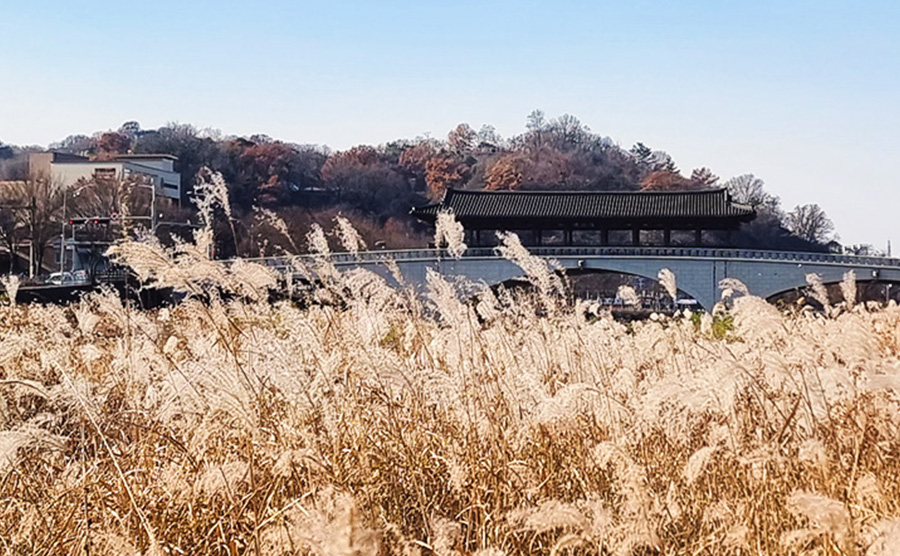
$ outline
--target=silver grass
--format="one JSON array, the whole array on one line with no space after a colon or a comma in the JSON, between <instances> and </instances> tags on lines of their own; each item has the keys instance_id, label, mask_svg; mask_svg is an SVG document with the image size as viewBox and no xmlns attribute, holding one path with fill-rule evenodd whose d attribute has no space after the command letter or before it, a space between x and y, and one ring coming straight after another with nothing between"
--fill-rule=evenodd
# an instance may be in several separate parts
<instances>
[{"instance_id":1,"label":"silver grass","mask_svg":"<svg viewBox=\"0 0 900 556\"><path fill-rule=\"evenodd\" d=\"M810 295L826 309L830 307L830 303L827 290L818 275L814 273L808 273L806 276L806 282L810 289Z\"/></svg>"},{"instance_id":2,"label":"silver grass","mask_svg":"<svg viewBox=\"0 0 900 556\"><path fill-rule=\"evenodd\" d=\"M512 233L501 232L497 234L500 244L497 249L503 257L514 263L522 269L530 283L536 287L546 302L563 293L564 289L563 283L556 271L560 265L554 261L532 255L522 244L518 236Z\"/></svg>"},{"instance_id":3,"label":"silver grass","mask_svg":"<svg viewBox=\"0 0 900 556\"><path fill-rule=\"evenodd\" d=\"M871 540L866 551L865 556L892 556L900 553L900 520L899 518L881 520L872 527Z\"/></svg>"},{"instance_id":4,"label":"silver grass","mask_svg":"<svg viewBox=\"0 0 900 556\"><path fill-rule=\"evenodd\" d=\"M452 212L443 210L438 213L435 226L435 246L439 248L445 245L449 254L454 258L461 258L467 248L465 241L465 234L462 224L458 222Z\"/></svg>"},{"instance_id":5,"label":"silver grass","mask_svg":"<svg viewBox=\"0 0 900 556\"><path fill-rule=\"evenodd\" d=\"M640 304L640 300L633 287L626 285L619 285L616 295L616 298L622 300L625 305L636 306Z\"/></svg>"},{"instance_id":6,"label":"silver grass","mask_svg":"<svg viewBox=\"0 0 900 556\"><path fill-rule=\"evenodd\" d=\"M787 508L796 515L805 518L808 522L808 528L801 530L804 537L826 534L833 536L839 545L845 545L849 533L850 523L850 515L845 505L841 502L817 493L801 490L793 492L787 499ZM789 536L789 545L795 538Z\"/></svg>"},{"instance_id":7,"label":"silver grass","mask_svg":"<svg viewBox=\"0 0 900 556\"><path fill-rule=\"evenodd\" d=\"M684 477L689 484L696 482L699 477L703 474L709 460L716 450L716 447L704 446L692 454L688 460L683 473Z\"/></svg>"},{"instance_id":8,"label":"silver grass","mask_svg":"<svg viewBox=\"0 0 900 556\"><path fill-rule=\"evenodd\" d=\"M749 295L749 291L745 284L736 278L724 278L719 281L718 287L721 291L721 297L723 300L731 298L735 296L735 294L744 295L744 296Z\"/></svg>"},{"instance_id":9,"label":"silver grass","mask_svg":"<svg viewBox=\"0 0 900 556\"><path fill-rule=\"evenodd\" d=\"M852 309L856 303L857 293L856 275L854 271L850 270L844 274L843 279L840 285L843 298L848 309Z\"/></svg>"},{"instance_id":10,"label":"silver grass","mask_svg":"<svg viewBox=\"0 0 900 556\"><path fill-rule=\"evenodd\" d=\"M677 298L677 289L675 276L673 272L667 268L664 268L659 271L658 277L659 282L674 302Z\"/></svg>"},{"instance_id":11,"label":"silver grass","mask_svg":"<svg viewBox=\"0 0 900 556\"><path fill-rule=\"evenodd\" d=\"M297 247L292 237L284 220L271 210L260 207L254 207L253 210L256 218L263 222L279 233L283 238L287 240L295 253L298 251Z\"/></svg>"},{"instance_id":12,"label":"silver grass","mask_svg":"<svg viewBox=\"0 0 900 556\"><path fill-rule=\"evenodd\" d=\"M365 250L366 246L360 235L349 220L339 215L334 218L336 226L335 232L341 243L345 251L355 255L361 250Z\"/></svg>"},{"instance_id":13,"label":"silver grass","mask_svg":"<svg viewBox=\"0 0 900 556\"><path fill-rule=\"evenodd\" d=\"M11 274L0 276L0 281L7 296L9 303L14 306L16 305L17 295L20 283L18 276Z\"/></svg>"}]
</instances>

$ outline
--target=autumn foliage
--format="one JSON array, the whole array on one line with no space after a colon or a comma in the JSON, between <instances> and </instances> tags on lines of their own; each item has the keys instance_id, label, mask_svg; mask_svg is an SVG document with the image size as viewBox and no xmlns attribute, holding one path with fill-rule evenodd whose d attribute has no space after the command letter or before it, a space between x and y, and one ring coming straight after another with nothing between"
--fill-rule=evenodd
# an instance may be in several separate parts
<instances>
[{"instance_id":1,"label":"autumn foliage","mask_svg":"<svg viewBox=\"0 0 900 556\"><path fill-rule=\"evenodd\" d=\"M239 226L225 225L229 234L245 234L243 239L226 239L217 252L225 256L239 253L248 242L254 211L264 209L282 213L341 211L373 222L399 221L422 236L430 232L409 216L410 208L440 199L448 188L503 190L536 190L670 191L711 187L729 187L738 203L745 199L761 216L735 236L742 246L809 250L822 248L833 236L833 227L823 213L809 219L802 204L789 215L779 208L777 197L762 190L758 177L745 184L742 175L720 183L718 176L704 166L683 174L670 154L639 142L627 150L612 139L593 132L574 116L565 114L551 119L537 110L528 115L524 132L505 139L489 124L477 129L463 122L450 129L444 137L420 137L333 151L324 146L289 143L263 135L228 137L215 130L200 130L186 124L170 124L154 130L142 130L137 122L126 122L121 129L89 136L72 135L52 147L63 151L107 158L126 152L172 154L178 158L177 168L182 174L183 206L190 207L188 198L199 171L205 167L223 174ZM5 146L0 164L0 179L19 180L27 171L27 152ZM386 233L379 244L400 244Z\"/></svg>"}]
</instances>

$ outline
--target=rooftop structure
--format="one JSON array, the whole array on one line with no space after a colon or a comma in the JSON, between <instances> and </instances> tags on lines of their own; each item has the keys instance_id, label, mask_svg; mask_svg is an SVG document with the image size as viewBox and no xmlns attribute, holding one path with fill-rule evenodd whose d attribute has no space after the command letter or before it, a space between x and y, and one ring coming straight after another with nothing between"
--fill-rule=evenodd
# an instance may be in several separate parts
<instances>
[{"instance_id":1,"label":"rooftop structure","mask_svg":"<svg viewBox=\"0 0 900 556\"><path fill-rule=\"evenodd\" d=\"M413 209L412 214L423 221L434 223L439 212L451 211L466 230L468 243L473 246L494 244L497 231L515 231L525 245L726 245L731 243L730 234L742 224L756 217L752 208L733 202L726 189L713 189L671 192L523 191L508 192L459 190L449 189L439 203Z\"/></svg>"},{"instance_id":2,"label":"rooftop structure","mask_svg":"<svg viewBox=\"0 0 900 556\"><path fill-rule=\"evenodd\" d=\"M181 176L173 167L178 158L167 154L141 154L117 155L107 160L92 160L86 157L66 153L52 152L34 153L29 156L29 175L34 176L47 176L65 186L70 186L81 180L123 180L138 176L149 185L154 185L158 196L169 199L172 204L179 204L181 196Z\"/></svg>"}]
</instances>

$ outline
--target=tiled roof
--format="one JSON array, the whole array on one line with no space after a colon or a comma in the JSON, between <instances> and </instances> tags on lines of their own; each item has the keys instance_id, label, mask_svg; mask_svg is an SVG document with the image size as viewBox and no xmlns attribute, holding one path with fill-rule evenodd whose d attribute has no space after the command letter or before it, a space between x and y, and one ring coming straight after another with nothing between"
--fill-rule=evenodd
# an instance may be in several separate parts
<instances>
[{"instance_id":1,"label":"tiled roof","mask_svg":"<svg viewBox=\"0 0 900 556\"><path fill-rule=\"evenodd\" d=\"M425 220L433 220L439 210L450 209L458 219L475 218L500 218L607 219L670 218L730 218L751 219L756 215L750 207L732 202L726 189L719 189L673 192L520 191L510 192L455 190L449 189L440 203L413 209L412 214Z\"/></svg>"}]
</instances>

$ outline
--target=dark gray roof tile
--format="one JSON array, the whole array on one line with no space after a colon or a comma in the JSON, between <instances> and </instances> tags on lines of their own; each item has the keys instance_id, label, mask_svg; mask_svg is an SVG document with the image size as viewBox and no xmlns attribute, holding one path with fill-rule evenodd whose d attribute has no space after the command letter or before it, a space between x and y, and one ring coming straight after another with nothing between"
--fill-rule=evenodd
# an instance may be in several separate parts
<instances>
[{"instance_id":1,"label":"dark gray roof tile","mask_svg":"<svg viewBox=\"0 0 900 556\"><path fill-rule=\"evenodd\" d=\"M413 215L431 221L440 210L450 210L461 220L471 218L513 218L596 219L683 218L729 218L752 219L755 214L750 207L732 202L726 189L718 189L672 192L602 192L580 191L527 191L505 192L457 190L449 189L440 203L413 209Z\"/></svg>"}]
</instances>

